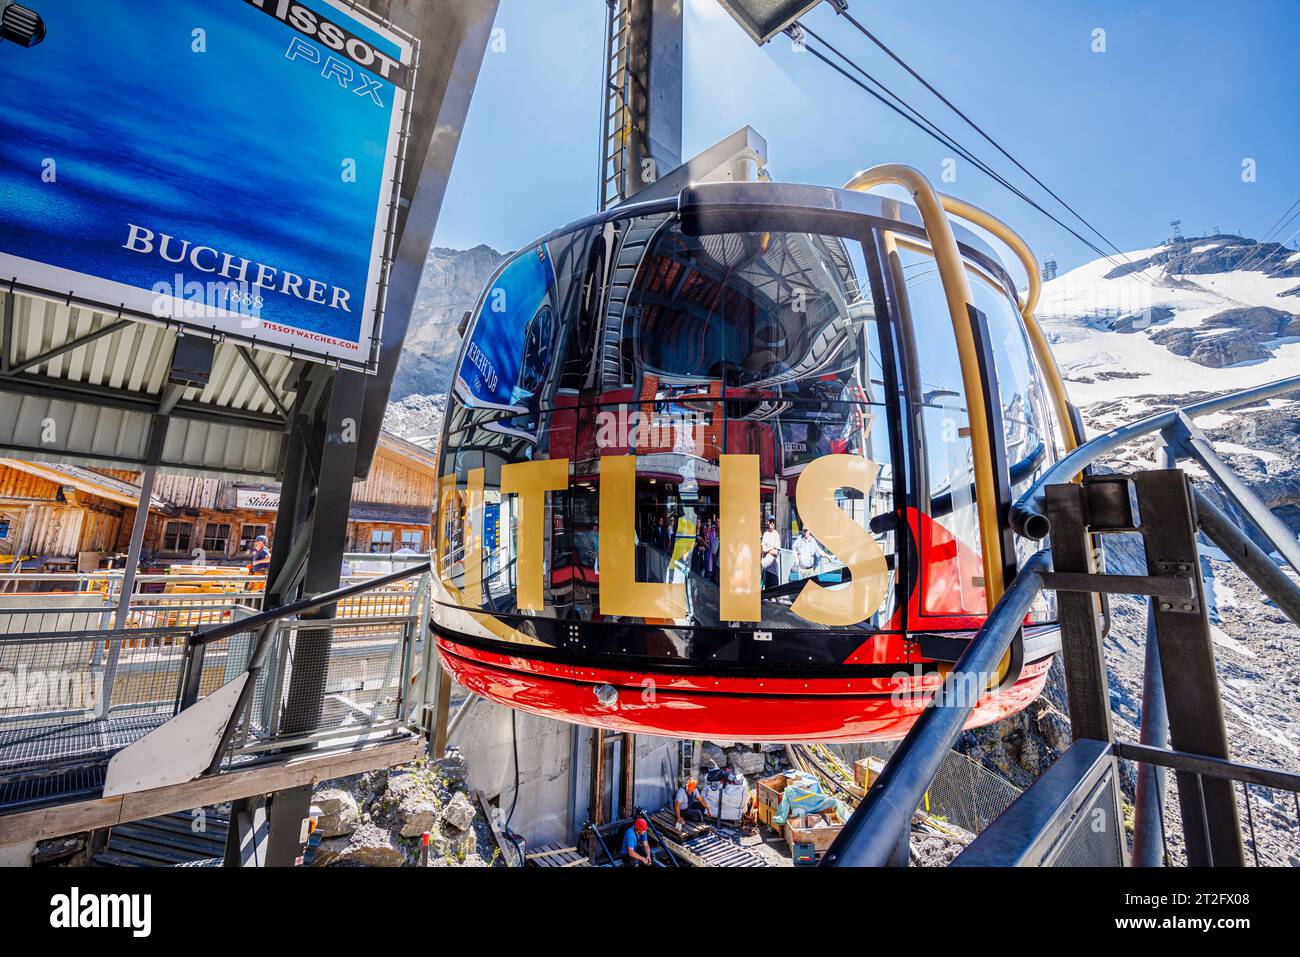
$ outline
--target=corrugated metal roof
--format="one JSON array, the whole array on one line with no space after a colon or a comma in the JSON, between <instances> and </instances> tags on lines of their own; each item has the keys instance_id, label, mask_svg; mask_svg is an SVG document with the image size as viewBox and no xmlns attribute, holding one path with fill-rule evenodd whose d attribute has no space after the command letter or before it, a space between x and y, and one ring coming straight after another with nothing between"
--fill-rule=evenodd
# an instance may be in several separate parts
<instances>
[{"instance_id":1,"label":"corrugated metal roof","mask_svg":"<svg viewBox=\"0 0 1300 957\"><path fill-rule=\"evenodd\" d=\"M135 507L139 504L141 492L140 484L126 481L80 466L63 463L35 463L9 458L3 461L6 466L122 504ZM175 504L156 494L152 494L149 508L171 514L177 511Z\"/></svg>"},{"instance_id":2,"label":"corrugated metal roof","mask_svg":"<svg viewBox=\"0 0 1300 957\"><path fill-rule=\"evenodd\" d=\"M0 446L34 460L73 461L102 466L139 466L145 459L150 422L165 392L179 332L161 324L125 319L79 306L52 302L21 293L0 295L5 314L4 365L0 375ZM284 411L292 408L301 360L268 351L255 351L227 341L217 341L209 383L185 388L169 418L162 463L168 470L215 471L257 479L276 475L281 451Z\"/></svg>"}]
</instances>

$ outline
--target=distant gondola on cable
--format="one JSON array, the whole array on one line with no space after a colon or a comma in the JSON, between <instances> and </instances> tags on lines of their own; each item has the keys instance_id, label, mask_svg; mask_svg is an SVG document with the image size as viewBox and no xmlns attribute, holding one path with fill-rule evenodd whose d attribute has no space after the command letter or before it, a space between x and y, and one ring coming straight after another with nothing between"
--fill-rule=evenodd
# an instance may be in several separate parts
<instances>
[{"instance_id":1,"label":"distant gondola on cable","mask_svg":"<svg viewBox=\"0 0 1300 957\"><path fill-rule=\"evenodd\" d=\"M760 182L691 184L673 196L625 204L552 233L510 257L492 278L467 322L445 420L436 515L434 629L444 665L470 691L524 711L621 731L745 741L887 739L903 736L1018 569L1007 521L1008 504L1077 441L1076 425L1048 347L1032 316L1040 276L1030 251L1006 226L971 206L938 194L915 170L892 165L861 174L843 190ZM1059 637L1049 594L1027 614L1021 640L977 694L972 727L1024 709L1042 690ZM1029 276L1023 295L985 236L1011 250ZM905 187L915 206L871 191L887 183Z\"/></svg>"}]
</instances>

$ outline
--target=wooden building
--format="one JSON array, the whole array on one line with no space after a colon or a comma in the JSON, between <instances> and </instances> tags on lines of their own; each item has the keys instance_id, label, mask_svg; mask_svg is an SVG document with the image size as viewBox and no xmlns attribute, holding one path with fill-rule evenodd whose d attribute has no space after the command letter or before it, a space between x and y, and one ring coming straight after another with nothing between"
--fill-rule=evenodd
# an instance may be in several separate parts
<instances>
[{"instance_id":1,"label":"wooden building","mask_svg":"<svg viewBox=\"0 0 1300 957\"><path fill-rule=\"evenodd\" d=\"M6 566L20 556L60 566L79 561L83 569L95 561L93 552L107 557L127 550L140 490L139 473L6 459L0 459L0 559ZM272 539L280 489L275 485L252 485L216 478L160 473L156 479L142 552L142 564L153 567L192 563L201 555L206 563L238 565L250 561L253 538L262 533ZM431 451L383 432L367 480L355 483L349 518L347 551L386 554L404 549L421 552L430 547L431 516L436 486L436 458Z\"/></svg>"},{"instance_id":2,"label":"wooden building","mask_svg":"<svg viewBox=\"0 0 1300 957\"><path fill-rule=\"evenodd\" d=\"M123 536L128 537L141 491L133 473L114 473L72 465L0 459L0 559L6 567L19 558L34 557L66 560L58 564L69 567L80 558L91 567L98 567L97 553L110 554L117 551ZM170 510L168 503L155 494L150 512L162 514Z\"/></svg>"}]
</instances>

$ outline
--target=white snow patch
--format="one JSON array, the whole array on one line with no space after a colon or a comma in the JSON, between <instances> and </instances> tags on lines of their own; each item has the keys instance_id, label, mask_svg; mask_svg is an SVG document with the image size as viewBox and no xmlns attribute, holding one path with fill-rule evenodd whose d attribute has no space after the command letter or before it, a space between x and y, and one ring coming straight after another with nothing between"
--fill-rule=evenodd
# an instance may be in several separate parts
<instances>
[{"instance_id":1,"label":"white snow patch","mask_svg":"<svg viewBox=\"0 0 1300 957\"><path fill-rule=\"evenodd\" d=\"M1275 453L1260 449L1251 448L1237 443L1222 441L1214 442L1214 449L1221 453L1228 453L1254 456L1267 464L1271 464L1281 461L1281 456Z\"/></svg>"}]
</instances>

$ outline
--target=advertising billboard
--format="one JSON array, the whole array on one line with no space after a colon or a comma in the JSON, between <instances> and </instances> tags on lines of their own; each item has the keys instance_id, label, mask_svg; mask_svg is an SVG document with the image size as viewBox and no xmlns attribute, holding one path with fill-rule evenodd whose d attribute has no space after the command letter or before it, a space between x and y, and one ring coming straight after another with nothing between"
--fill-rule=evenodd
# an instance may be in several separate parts
<instances>
[{"instance_id":1,"label":"advertising billboard","mask_svg":"<svg viewBox=\"0 0 1300 957\"><path fill-rule=\"evenodd\" d=\"M520 413L516 418L505 418L486 427L531 439L536 437L539 394L554 362L558 332L556 316L556 272L549 248L543 243L509 261L485 293L467 339L455 384L457 394L469 407L501 410Z\"/></svg>"},{"instance_id":2,"label":"advertising billboard","mask_svg":"<svg viewBox=\"0 0 1300 957\"><path fill-rule=\"evenodd\" d=\"M357 368L373 368L382 325L382 310L414 56L414 41L344 0L179 0L141 5L137 0L40 0L47 36L32 49L0 44L0 87L6 92L0 115L0 281L20 291Z\"/></svg>"}]
</instances>

